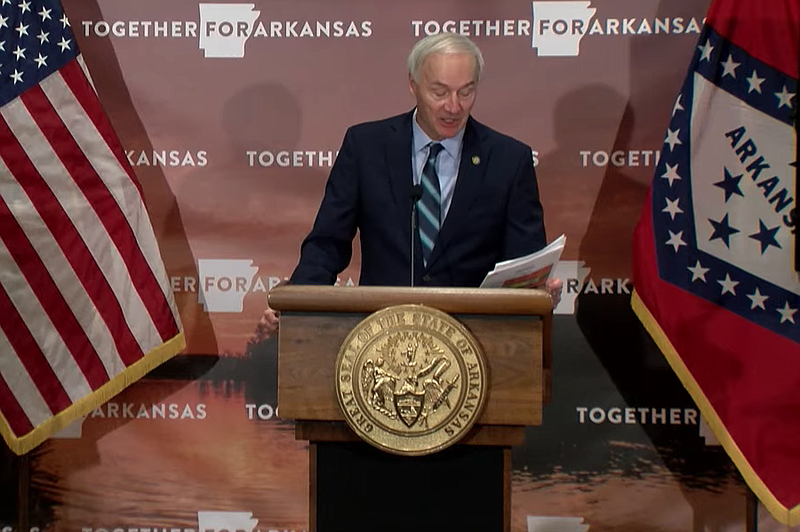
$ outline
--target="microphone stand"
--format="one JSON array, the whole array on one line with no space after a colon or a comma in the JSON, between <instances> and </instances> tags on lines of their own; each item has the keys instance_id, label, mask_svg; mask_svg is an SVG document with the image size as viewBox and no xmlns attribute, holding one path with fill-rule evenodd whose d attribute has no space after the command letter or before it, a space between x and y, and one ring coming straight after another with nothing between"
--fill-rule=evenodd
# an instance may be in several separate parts
<instances>
[{"instance_id":1,"label":"microphone stand","mask_svg":"<svg viewBox=\"0 0 800 532\"><path fill-rule=\"evenodd\" d=\"M415 184L411 186L410 194L412 203L411 207L410 228L410 257L411 261L410 274L410 286L415 287L415 241L417 209L417 203L422 196L422 186L419 184Z\"/></svg>"}]
</instances>

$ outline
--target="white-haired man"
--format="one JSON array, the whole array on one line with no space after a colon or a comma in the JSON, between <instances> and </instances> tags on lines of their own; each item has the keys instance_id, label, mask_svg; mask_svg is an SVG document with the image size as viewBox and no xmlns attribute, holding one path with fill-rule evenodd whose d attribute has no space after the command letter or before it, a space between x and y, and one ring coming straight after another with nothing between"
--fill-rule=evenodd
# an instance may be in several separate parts
<instances>
[{"instance_id":1,"label":"white-haired man","mask_svg":"<svg viewBox=\"0 0 800 532\"><path fill-rule=\"evenodd\" d=\"M313 228L302 244L300 260L289 281L295 284L332 284L351 261L353 237L360 231L362 258L359 285L476 287L497 262L526 255L546 245L543 214L529 146L491 129L471 117L484 62L479 48L467 37L447 32L419 40L408 55L409 89L416 101L415 109L401 115L349 127L332 171ZM267 309L259 327L266 336L275 331L279 322L272 309ZM560 280L550 280L547 286L557 303L562 285ZM418 219L416 235L411 233L410 215L415 202Z\"/></svg>"}]
</instances>

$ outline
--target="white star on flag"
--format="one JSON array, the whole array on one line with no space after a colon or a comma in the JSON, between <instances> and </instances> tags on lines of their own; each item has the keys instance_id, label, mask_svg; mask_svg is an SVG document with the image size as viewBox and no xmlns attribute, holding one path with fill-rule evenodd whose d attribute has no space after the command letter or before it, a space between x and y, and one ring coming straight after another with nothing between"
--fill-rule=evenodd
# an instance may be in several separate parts
<instances>
[{"instance_id":1,"label":"white star on flag","mask_svg":"<svg viewBox=\"0 0 800 532\"><path fill-rule=\"evenodd\" d=\"M697 47L702 53L701 62L705 60L710 60L712 51L713 51L713 47L707 40L704 45Z\"/></svg>"},{"instance_id":2,"label":"white star on flag","mask_svg":"<svg viewBox=\"0 0 800 532\"><path fill-rule=\"evenodd\" d=\"M669 128L667 132L667 136L664 142L670 146L670 151L674 150L675 145L682 145L682 141L679 140L678 136L680 133L680 129L673 131Z\"/></svg>"},{"instance_id":3,"label":"white star on flag","mask_svg":"<svg viewBox=\"0 0 800 532\"><path fill-rule=\"evenodd\" d=\"M746 78L749 85L748 94L754 90L760 94L761 92L761 85L765 80L765 78L759 78L756 71L754 69L750 78Z\"/></svg>"},{"instance_id":4,"label":"white star on flag","mask_svg":"<svg viewBox=\"0 0 800 532\"><path fill-rule=\"evenodd\" d=\"M677 171L678 167L678 164L672 165L665 163L666 168L665 172L661 177L669 181L669 186L672 187L674 180L681 180L682 178L678 175Z\"/></svg>"},{"instance_id":5,"label":"white star on flag","mask_svg":"<svg viewBox=\"0 0 800 532\"><path fill-rule=\"evenodd\" d=\"M757 286L754 293L746 296L751 299L751 311L757 307L765 310L764 302L770 297L761 294Z\"/></svg>"},{"instance_id":6,"label":"white star on flag","mask_svg":"<svg viewBox=\"0 0 800 532\"><path fill-rule=\"evenodd\" d=\"M721 64L724 71L722 77L724 78L727 74L734 78L736 77L735 73L735 69L740 65L740 63L734 62L731 54L729 54L727 60Z\"/></svg>"},{"instance_id":7,"label":"white star on flag","mask_svg":"<svg viewBox=\"0 0 800 532\"><path fill-rule=\"evenodd\" d=\"M670 214L672 220L675 220L675 215L684 212L678 205L680 198L677 198L673 201L668 198L664 198L666 199L666 207L661 212L666 212Z\"/></svg>"},{"instance_id":8,"label":"white star on flag","mask_svg":"<svg viewBox=\"0 0 800 532\"><path fill-rule=\"evenodd\" d=\"M783 308L776 309L781 315L781 319L780 323L785 323L783 322L789 321L794 324L795 322L793 316L798 310L790 307L787 301Z\"/></svg>"},{"instance_id":9,"label":"white star on flag","mask_svg":"<svg viewBox=\"0 0 800 532\"><path fill-rule=\"evenodd\" d=\"M688 267L688 269L692 274L692 282L699 280L706 282L705 274L710 270L702 266L698 259L694 267Z\"/></svg>"},{"instance_id":10,"label":"white star on flag","mask_svg":"<svg viewBox=\"0 0 800 532\"><path fill-rule=\"evenodd\" d=\"M778 108L784 107L784 105L790 108L792 107L791 99L796 95L787 91L786 85L784 85L781 92L775 94L779 101Z\"/></svg>"},{"instance_id":11,"label":"white star on flag","mask_svg":"<svg viewBox=\"0 0 800 532\"><path fill-rule=\"evenodd\" d=\"M731 279L729 274L726 274L725 279L717 281L722 287L721 295L726 293L730 293L736 296L735 290L735 286L740 283Z\"/></svg>"},{"instance_id":12,"label":"white star on flag","mask_svg":"<svg viewBox=\"0 0 800 532\"><path fill-rule=\"evenodd\" d=\"M685 246L687 245L682 239L683 230L676 234L669 230L670 237L666 244L674 246L674 251L677 252L681 246Z\"/></svg>"},{"instance_id":13,"label":"white star on flag","mask_svg":"<svg viewBox=\"0 0 800 532\"><path fill-rule=\"evenodd\" d=\"M684 110L684 108L682 105L681 100L681 96L683 96L679 94L675 102L672 113L672 116L674 116L676 112L680 110Z\"/></svg>"}]
</instances>

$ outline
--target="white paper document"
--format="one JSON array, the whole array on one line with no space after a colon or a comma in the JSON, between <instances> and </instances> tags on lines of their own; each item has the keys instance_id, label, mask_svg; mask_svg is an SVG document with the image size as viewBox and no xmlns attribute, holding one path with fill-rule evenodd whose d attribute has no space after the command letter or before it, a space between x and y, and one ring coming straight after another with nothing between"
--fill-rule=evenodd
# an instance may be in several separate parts
<instances>
[{"instance_id":1,"label":"white paper document","mask_svg":"<svg viewBox=\"0 0 800 532\"><path fill-rule=\"evenodd\" d=\"M488 273L480 286L484 288L536 288L544 286L552 271L554 266L559 260L566 243L566 236L563 234L544 248L531 254L518 258L497 263L492 271Z\"/></svg>"},{"instance_id":2,"label":"white paper document","mask_svg":"<svg viewBox=\"0 0 800 532\"><path fill-rule=\"evenodd\" d=\"M585 524L584 519L580 517L555 517L533 516L527 516L527 526L528 532L587 532L589 529L589 525Z\"/></svg>"}]
</instances>

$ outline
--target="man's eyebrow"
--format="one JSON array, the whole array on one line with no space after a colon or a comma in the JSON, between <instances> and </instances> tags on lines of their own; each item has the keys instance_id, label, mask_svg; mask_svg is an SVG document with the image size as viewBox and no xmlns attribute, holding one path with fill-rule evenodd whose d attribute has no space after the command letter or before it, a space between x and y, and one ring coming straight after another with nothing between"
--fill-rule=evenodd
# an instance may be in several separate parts
<instances>
[{"instance_id":1,"label":"man's eyebrow","mask_svg":"<svg viewBox=\"0 0 800 532\"><path fill-rule=\"evenodd\" d=\"M459 90L473 86L474 86L478 83L474 80L456 89L457 90ZM446 84L438 81L434 81L431 85L438 87L448 88L450 87Z\"/></svg>"}]
</instances>

